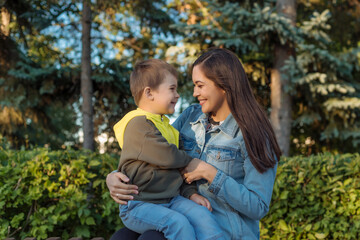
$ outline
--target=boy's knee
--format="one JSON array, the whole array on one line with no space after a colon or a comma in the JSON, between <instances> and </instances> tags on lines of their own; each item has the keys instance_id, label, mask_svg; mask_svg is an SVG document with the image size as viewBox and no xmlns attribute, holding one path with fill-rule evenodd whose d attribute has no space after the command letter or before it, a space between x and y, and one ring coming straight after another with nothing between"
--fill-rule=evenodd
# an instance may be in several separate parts
<instances>
[{"instance_id":1,"label":"boy's knee","mask_svg":"<svg viewBox=\"0 0 360 240\"><path fill-rule=\"evenodd\" d=\"M175 223L177 223L181 225L191 225L189 221L186 216L185 216L181 214L176 214L175 216L174 214L174 219L176 219Z\"/></svg>"},{"instance_id":2,"label":"boy's knee","mask_svg":"<svg viewBox=\"0 0 360 240\"><path fill-rule=\"evenodd\" d=\"M175 213L174 215L173 213L169 220L170 221L165 224L167 224L171 223L172 226L171 227L176 229L180 231L183 229L192 228L192 227L188 219L183 215L179 213Z\"/></svg>"},{"instance_id":3,"label":"boy's knee","mask_svg":"<svg viewBox=\"0 0 360 240\"><path fill-rule=\"evenodd\" d=\"M203 206L197 205L199 206L195 206L197 207L192 209L192 213L198 216L198 217L200 216L204 216L202 215L208 216L212 215L212 214L209 209L204 206Z\"/></svg>"}]
</instances>

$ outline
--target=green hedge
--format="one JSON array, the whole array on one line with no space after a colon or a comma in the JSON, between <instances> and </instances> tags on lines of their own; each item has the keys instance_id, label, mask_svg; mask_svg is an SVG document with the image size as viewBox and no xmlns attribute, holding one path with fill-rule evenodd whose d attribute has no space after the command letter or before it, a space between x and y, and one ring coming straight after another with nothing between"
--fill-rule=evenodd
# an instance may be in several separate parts
<instances>
[{"instance_id":1,"label":"green hedge","mask_svg":"<svg viewBox=\"0 0 360 240\"><path fill-rule=\"evenodd\" d=\"M73 237L82 237L86 239L98 236L109 238L111 234L122 226L121 222L118 216L118 205L110 198L105 182L106 174L116 168L119 158L110 156L72 150L60 151L48 151L44 149L37 149L30 151L0 150L0 240L10 236L19 239L35 236L38 240L53 236L61 236L64 240ZM270 211L261 222L261 239L360 239L360 159L359 154L332 155L328 154L316 155L318 156L283 158L278 169Z\"/></svg>"},{"instance_id":2,"label":"green hedge","mask_svg":"<svg viewBox=\"0 0 360 240\"><path fill-rule=\"evenodd\" d=\"M0 150L0 240L10 236L16 239L22 239L26 237L35 237L42 239L61 236L63 240L72 237L82 237L86 239L99 236L109 239L111 234L123 226L118 216L118 205L110 197L105 183L106 175L118 166L118 159L111 156L70 150L62 151L48 151L43 148L29 151Z\"/></svg>"},{"instance_id":3,"label":"green hedge","mask_svg":"<svg viewBox=\"0 0 360 240\"><path fill-rule=\"evenodd\" d=\"M340 155L322 154L317 156L305 157L301 157L283 158L278 170L270 210L266 217L261 221L261 239L360 239L360 158L359 154L348 154Z\"/></svg>"}]
</instances>

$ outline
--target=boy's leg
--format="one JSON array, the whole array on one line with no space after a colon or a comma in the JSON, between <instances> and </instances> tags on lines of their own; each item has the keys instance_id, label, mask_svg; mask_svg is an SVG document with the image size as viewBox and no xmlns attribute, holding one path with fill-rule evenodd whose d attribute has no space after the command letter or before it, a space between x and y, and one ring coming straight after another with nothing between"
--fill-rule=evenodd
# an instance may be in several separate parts
<instances>
[{"instance_id":1,"label":"boy's leg","mask_svg":"<svg viewBox=\"0 0 360 240\"><path fill-rule=\"evenodd\" d=\"M163 232L166 238L170 240L174 239L184 239L195 240L196 238L194 230L187 218L183 215L177 212L172 210L166 206L170 204L155 204L138 201L129 201L127 205L122 205L120 208L120 216L125 226L130 229L136 232L140 233L144 233L145 231L152 230Z\"/></svg>"},{"instance_id":2,"label":"boy's leg","mask_svg":"<svg viewBox=\"0 0 360 240\"><path fill-rule=\"evenodd\" d=\"M198 240L202 240L225 239L224 235L219 225L212 214L207 208L181 196L177 196L172 200L170 208L186 216L195 230L196 236Z\"/></svg>"}]
</instances>

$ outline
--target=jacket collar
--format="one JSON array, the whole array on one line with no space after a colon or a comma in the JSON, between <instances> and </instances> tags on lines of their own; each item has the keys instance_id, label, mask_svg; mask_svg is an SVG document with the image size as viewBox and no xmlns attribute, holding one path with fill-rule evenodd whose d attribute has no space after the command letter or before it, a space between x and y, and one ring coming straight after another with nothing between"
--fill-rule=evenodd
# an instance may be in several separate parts
<instances>
[{"instance_id":1,"label":"jacket collar","mask_svg":"<svg viewBox=\"0 0 360 240\"><path fill-rule=\"evenodd\" d=\"M232 137L235 137L235 135L239 128L237 123L231 113L227 116L227 117L222 124L219 125L219 130ZM208 114L202 113L197 120L189 123L193 125L194 125L202 123L205 126L207 124L208 120Z\"/></svg>"}]
</instances>

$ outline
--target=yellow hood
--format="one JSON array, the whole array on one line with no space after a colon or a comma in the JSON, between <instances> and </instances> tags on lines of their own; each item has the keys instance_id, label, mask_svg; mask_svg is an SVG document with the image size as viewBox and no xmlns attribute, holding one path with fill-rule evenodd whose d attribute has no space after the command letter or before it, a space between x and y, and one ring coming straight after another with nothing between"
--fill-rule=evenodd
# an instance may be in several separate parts
<instances>
[{"instance_id":1,"label":"yellow hood","mask_svg":"<svg viewBox=\"0 0 360 240\"><path fill-rule=\"evenodd\" d=\"M161 133L164 138L171 144L175 144L178 148L179 146L179 133L175 128L170 125L169 120L165 115L154 114L143 110L139 108L128 113L118 122L114 125L113 129L115 133L115 136L121 148L123 147L124 135L125 130L127 125L134 117L141 116L146 116L147 119L153 122L156 127Z\"/></svg>"}]
</instances>

